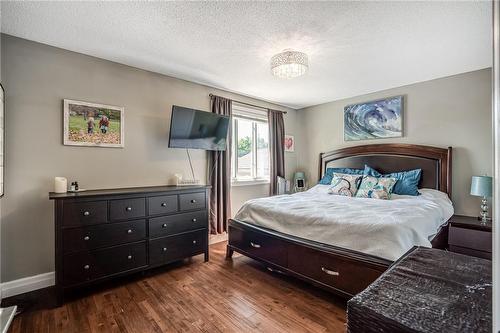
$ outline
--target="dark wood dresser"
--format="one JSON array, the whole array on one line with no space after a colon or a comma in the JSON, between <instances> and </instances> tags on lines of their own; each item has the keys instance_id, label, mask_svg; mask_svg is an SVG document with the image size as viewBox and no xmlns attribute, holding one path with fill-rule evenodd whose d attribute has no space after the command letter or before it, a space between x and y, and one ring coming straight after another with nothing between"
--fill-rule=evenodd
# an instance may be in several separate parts
<instances>
[{"instance_id":1,"label":"dark wood dresser","mask_svg":"<svg viewBox=\"0 0 500 333\"><path fill-rule=\"evenodd\" d=\"M448 247L449 251L492 260L492 221L485 225L476 217L454 215L449 221L449 226Z\"/></svg>"},{"instance_id":2,"label":"dark wood dresser","mask_svg":"<svg viewBox=\"0 0 500 333\"><path fill-rule=\"evenodd\" d=\"M55 201L55 256L56 286L58 303L62 304L65 291L119 276L152 268L203 253L207 262L209 258L208 241L208 186L159 186L157 187L145 187L88 191L76 193L66 193L62 194L50 193L49 198Z\"/></svg>"}]
</instances>

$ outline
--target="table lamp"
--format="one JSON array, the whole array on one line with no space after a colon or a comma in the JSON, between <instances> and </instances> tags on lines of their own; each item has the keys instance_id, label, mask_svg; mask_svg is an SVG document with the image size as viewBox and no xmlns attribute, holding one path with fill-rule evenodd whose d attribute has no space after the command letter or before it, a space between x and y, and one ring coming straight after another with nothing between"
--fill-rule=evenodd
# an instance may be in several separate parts
<instances>
[{"instance_id":1,"label":"table lamp","mask_svg":"<svg viewBox=\"0 0 500 333\"><path fill-rule=\"evenodd\" d=\"M304 191L306 188L305 180L305 176L304 172L295 172L294 179L294 186L295 192L297 192Z\"/></svg>"},{"instance_id":2,"label":"table lamp","mask_svg":"<svg viewBox=\"0 0 500 333\"><path fill-rule=\"evenodd\" d=\"M470 194L474 196L478 196L482 197L481 206L480 218L482 223L485 224L491 219L488 216L488 203L487 198L492 196L492 177L486 176L472 176L471 187Z\"/></svg>"}]
</instances>

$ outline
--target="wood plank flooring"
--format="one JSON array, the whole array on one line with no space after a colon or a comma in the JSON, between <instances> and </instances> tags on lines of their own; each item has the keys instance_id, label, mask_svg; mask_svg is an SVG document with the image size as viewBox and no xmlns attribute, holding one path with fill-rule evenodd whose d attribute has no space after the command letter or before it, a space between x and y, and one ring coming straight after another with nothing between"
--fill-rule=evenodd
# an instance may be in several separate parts
<instances>
[{"instance_id":1,"label":"wood plank flooring","mask_svg":"<svg viewBox=\"0 0 500 333\"><path fill-rule=\"evenodd\" d=\"M345 332L345 302L328 293L290 277L268 272L265 267L250 259L235 253L232 260L224 259L226 242L211 245L211 261L204 264L202 256L195 257L187 263L171 265L143 276L139 275L98 287L73 296L61 307L27 311L15 317L9 333L25 332L138 332L142 333L151 332Z\"/></svg>"}]
</instances>

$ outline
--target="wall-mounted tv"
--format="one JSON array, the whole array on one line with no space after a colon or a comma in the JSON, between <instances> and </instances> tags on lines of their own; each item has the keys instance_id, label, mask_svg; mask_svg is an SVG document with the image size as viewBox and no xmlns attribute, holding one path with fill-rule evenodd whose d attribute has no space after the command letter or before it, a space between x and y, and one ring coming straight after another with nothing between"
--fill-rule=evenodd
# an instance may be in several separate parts
<instances>
[{"instance_id":1,"label":"wall-mounted tv","mask_svg":"<svg viewBox=\"0 0 500 333\"><path fill-rule=\"evenodd\" d=\"M227 136L230 117L219 115L212 113L174 105L172 108L172 115L170 127L169 147L174 148L202 149L207 150L225 150L227 143Z\"/></svg>"}]
</instances>

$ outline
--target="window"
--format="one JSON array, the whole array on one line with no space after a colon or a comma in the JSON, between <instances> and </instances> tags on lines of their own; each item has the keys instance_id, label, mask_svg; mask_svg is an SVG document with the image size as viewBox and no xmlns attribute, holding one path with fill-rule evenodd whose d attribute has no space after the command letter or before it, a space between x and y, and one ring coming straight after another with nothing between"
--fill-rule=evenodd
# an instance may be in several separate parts
<instances>
[{"instance_id":1,"label":"window","mask_svg":"<svg viewBox=\"0 0 500 333\"><path fill-rule=\"evenodd\" d=\"M267 111L260 109L248 107L234 102L232 122L233 129L232 134L232 180L233 184L242 184L266 183L270 181L269 138L269 132L267 115Z\"/></svg>"}]
</instances>

